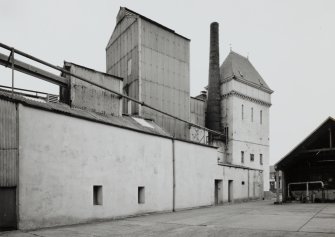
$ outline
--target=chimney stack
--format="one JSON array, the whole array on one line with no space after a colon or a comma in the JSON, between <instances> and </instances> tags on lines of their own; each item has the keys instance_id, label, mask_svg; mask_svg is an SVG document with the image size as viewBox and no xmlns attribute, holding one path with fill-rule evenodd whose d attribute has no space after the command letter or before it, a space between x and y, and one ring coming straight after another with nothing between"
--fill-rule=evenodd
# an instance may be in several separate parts
<instances>
[{"instance_id":1,"label":"chimney stack","mask_svg":"<svg viewBox=\"0 0 335 237\"><path fill-rule=\"evenodd\" d=\"M208 87L207 104L206 123L206 127L212 130L221 131L221 119L220 96L220 67L219 62L220 64L219 57L219 25L216 21L210 24L210 46L209 69L209 76Z\"/></svg>"}]
</instances>

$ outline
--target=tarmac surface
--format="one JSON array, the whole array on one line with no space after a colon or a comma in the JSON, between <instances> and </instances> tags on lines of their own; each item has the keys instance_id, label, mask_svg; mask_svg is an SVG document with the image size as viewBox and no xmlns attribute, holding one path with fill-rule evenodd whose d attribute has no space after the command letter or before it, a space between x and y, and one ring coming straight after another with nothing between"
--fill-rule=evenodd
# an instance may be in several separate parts
<instances>
[{"instance_id":1,"label":"tarmac surface","mask_svg":"<svg viewBox=\"0 0 335 237\"><path fill-rule=\"evenodd\" d=\"M16 237L20 236L25 237L58 237L62 236L85 237L130 236L223 236L227 237L236 236L251 236L256 237L269 236L273 237L286 236L321 236L335 236L335 204L303 204L297 203L278 205L274 205L272 201L258 201L252 202L235 204L195 209L170 213L147 215L119 220L52 228L43 229L31 231L20 231L0 232L0 237Z\"/></svg>"}]
</instances>

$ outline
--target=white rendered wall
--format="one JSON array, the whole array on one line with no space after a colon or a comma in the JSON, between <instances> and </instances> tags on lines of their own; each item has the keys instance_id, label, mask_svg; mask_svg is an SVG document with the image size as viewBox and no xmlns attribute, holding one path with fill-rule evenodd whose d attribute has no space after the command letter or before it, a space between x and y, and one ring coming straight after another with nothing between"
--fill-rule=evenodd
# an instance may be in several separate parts
<instances>
[{"instance_id":1,"label":"white rendered wall","mask_svg":"<svg viewBox=\"0 0 335 237\"><path fill-rule=\"evenodd\" d=\"M98 219L110 218L147 212L172 211L172 144L171 140L105 125L26 107L20 105L19 113L20 145L19 188L19 229L26 229L78 223ZM103 206L93 206L93 185L103 185ZM145 204L137 204L137 192L138 186L145 186Z\"/></svg>"},{"instance_id":2,"label":"white rendered wall","mask_svg":"<svg viewBox=\"0 0 335 237\"><path fill-rule=\"evenodd\" d=\"M261 90L233 80L228 82L223 84L221 88L221 93L225 95L233 91L243 95L241 96L234 94L223 97L222 101L223 111L223 118L222 120L223 126L228 126L229 130L228 154L227 158L232 164L241 165L255 169L263 170L263 176L264 190L269 191L269 109L269 105L271 102L270 94ZM241 160L241 151L244 151L244 164ZM254 161L250 161L250 154L254 154ZM263 164L260 163L260 154L262 154ZM262 123L260 120L260 111L262 111ZM253 118L252 120L251 111L253 108ZM243 106L243 119L242 116L242 104Z\"/></svg>"},{"instance_id":3,"label":"white rendered wall","mask_svg":"<svg viewBox=\"0 0 335 237\"><path fill-rule=\"evenodd\" d=\"M175 153L176 157L175 164L176 190L176 209L181 209L201 206L214 205L214 187L215 179L223 180L223 168L217 165L217 159L218 155L216 149L206 147L188 143L179 141L175 141Z\"/></svg>"},{"instance_id":4,"label":"white rendered wall","mask_svg":"<svg viewBox=\"0 0 335 237\"><path fill-rule=\"evenodd\" d=\"M263 176L264 172L257 171L253 170L243 169L231 167L224 167L223 170L224 179L223 186L223 201L228 203L228 184L229 180L232 180L233 190L233 197L232 195L233 202L245 201L254 199L258 199L263 197Z\"/></svg>"},{"instance_id":5,"label":"white rendered wall","mask_svg":"<svg viewBox=\"0 0 335 237\"><path fill-rule=\"evenodd\" d=\"M173 152L171 139L154 136L72 117L19 105L19 142L20 146L19 165L19 229L29 229L61 225L66 225L87 222L99 219L108 219L151 212L172 211L173 203ZM175 140L176 202L176 209L188 208L214 204L214 179L223 179L222 168L217 163L217 149ZM103 185L103 205L93 205L93 185ZM145 204L138 204L137 190L139 186L145 186Z\"/></svg>"}]
</instances>

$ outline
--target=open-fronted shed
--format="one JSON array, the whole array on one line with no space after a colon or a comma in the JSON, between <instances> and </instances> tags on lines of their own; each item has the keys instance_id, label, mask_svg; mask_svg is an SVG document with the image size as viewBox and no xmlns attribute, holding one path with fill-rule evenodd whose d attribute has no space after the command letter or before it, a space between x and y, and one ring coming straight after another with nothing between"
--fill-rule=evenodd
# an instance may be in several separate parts
<instances>
[{"instance_id":1,"label":"open-fronted shed","mask_svg":"<svg viewBox=\"0 0 335 237\"><path fill-rule=\"evenodd\" d=\"M329 117L316 129L290 152L276 164L276 170L282 172L283 176L283 184L282 189L284 201L295 199L295 200L310 201L335 201L335 145L334 141L335 129L335 118Z\"/></svg>"}]
</instances>

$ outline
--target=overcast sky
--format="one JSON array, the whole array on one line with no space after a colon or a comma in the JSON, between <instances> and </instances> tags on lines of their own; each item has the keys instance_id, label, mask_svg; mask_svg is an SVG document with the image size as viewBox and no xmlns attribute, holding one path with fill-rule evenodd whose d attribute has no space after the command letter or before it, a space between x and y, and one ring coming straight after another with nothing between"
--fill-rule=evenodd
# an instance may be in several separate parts
<instances>
[{"instance_id":1,"label":"overcast sky","mask_svg":"<svg viewBox=\"0 0 335 237\"><path fill-rule=\"evenodd\" d=\"M333 72L335 68L335 0L282 0L278 1L264 0L219 0L193 1L179 0L159 1L155 0L127 1L116 0L112 1L60 0L21 0L0 0L0 41L11 46L62 67L63 60L69 61L105 72L105 47L115 25L115 19L120 6L125 6L162 24L191 39L191 95L196 95L208 82L209 26L211 22L216 21L220 24L220 57L221 64L227 55L231 44L234 51L247 56L274 92L272 99L270 126L270 163L273 164L285 155L314 129L329 116L335 116L334 98L335 80ZM59 92L57 87L39 80L33 80L16 72L15 86L55 93ZM11 85L10 70L0 66L0 85ZM0 53L9 53L0 49Z\"/></svg>"}]
</instances>

